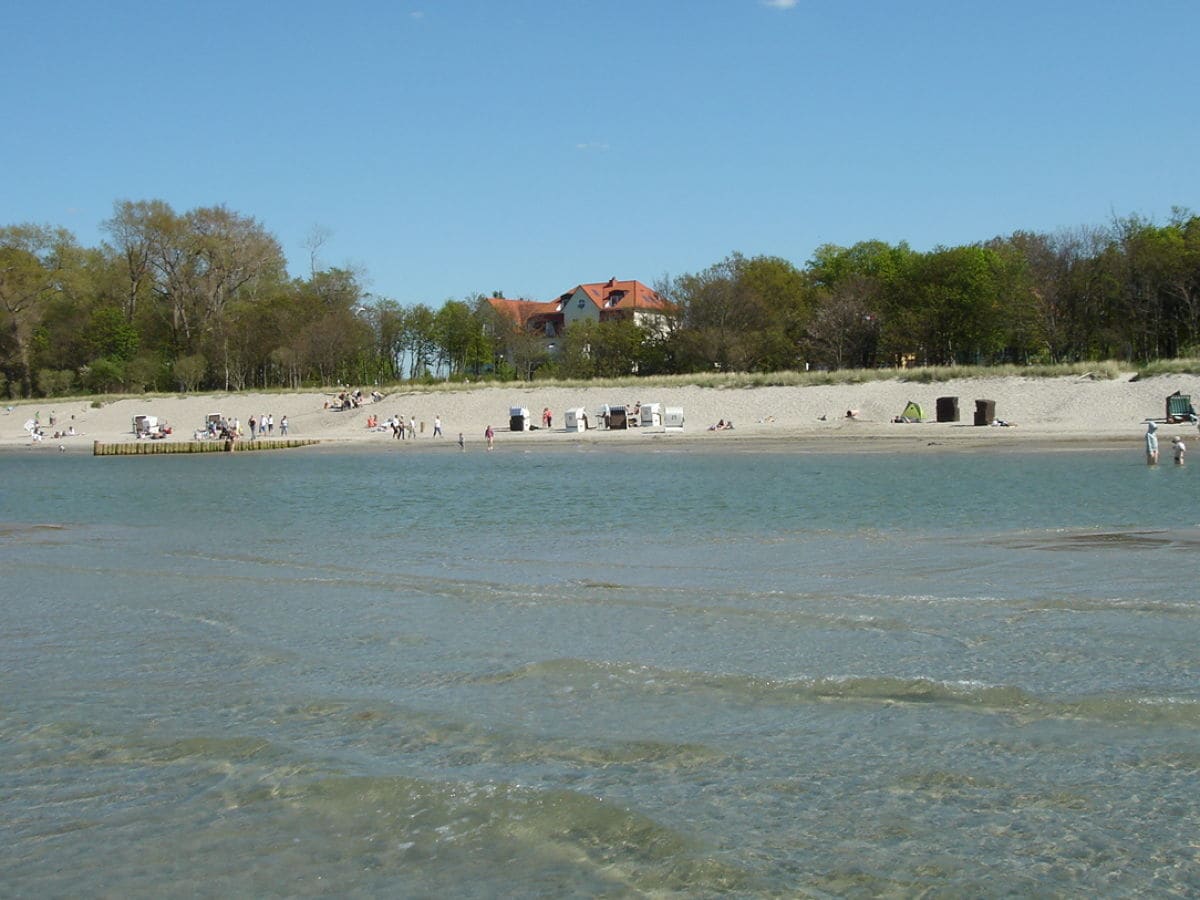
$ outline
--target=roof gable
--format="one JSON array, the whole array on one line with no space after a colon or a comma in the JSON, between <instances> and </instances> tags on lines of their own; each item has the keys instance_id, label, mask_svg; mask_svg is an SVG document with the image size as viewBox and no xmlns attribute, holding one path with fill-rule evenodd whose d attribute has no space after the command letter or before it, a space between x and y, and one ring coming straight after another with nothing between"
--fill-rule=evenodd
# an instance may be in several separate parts
<instances>
[{"instance_id":1,"label":"roof gable","mask_svg":"<svg viewBox=\"0 0 1200 900\"><path fill-rule=\"evenodd\" d=\"M561 295L556 302L560 309L581 291L601 310L642 310L666 312L673 310L673 306L666 298L637 280L618 280L614 278L606 282L589 283L581 284Z\"/></svg>"}]
</instances>

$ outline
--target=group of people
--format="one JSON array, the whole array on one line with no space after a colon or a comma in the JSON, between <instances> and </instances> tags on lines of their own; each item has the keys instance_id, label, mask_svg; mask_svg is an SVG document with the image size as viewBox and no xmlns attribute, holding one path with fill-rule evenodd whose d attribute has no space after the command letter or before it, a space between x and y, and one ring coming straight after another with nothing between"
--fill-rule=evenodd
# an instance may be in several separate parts
<instances>
[{"instance_id":1,"label":"group of people","mask_svg":"<svg viewBox=\"0 0 1200 900\"><path fill-rule=\"evenodd\" d=\"M1159 460L1159 447L1157 433L1157 424L1149 421L1145 437L1147 464L1152 466L1157 464ZM1180 435L1174 435L1172 439L1172 451L1173 459L1176 465L1184 465L1186 447L1185 443Z\"/></svg>"},{"instance_id":2,"label":"group of people","mask_svg":"<svg viewBox=\"0 0 1200 900\"><path fill-rule=\"evenodd\" d=\"M342 389L333 402L326 401L324 408L338 411L348 409L356 409L368 402L360 388L352 391ZM380 402L384 396L377 390L371 393L370 398L371 402Z\"/></svg>"},{"instance_id":3,"label":"group of people","mask_svg":"<svg viewBox=\"0 0 1200 900\"><path fill-rule=\"evenodd\" d=\"M274 435L275 424L273 414L264 414L256 418L252 415L248 422L251 441L258 437L263 438ZM288 433L288 421L286 415L281 418L280 425L280 435L285 437Z\"/></svg>"},{"instance_id":4,"label":"group of people","mask_svg":"<svg viewBox=\"0 0 1200 900\"><path fill-rule=\"evenodd\" d=\"M370 415L367 419L367 427L372 430L391 430L395 439L415 439L417 434L417 423L414 416L410 416L406 421L404 415L397 415L390 417L380 424L378 416ZM440 416L434 416L432 437L442 437L444 432ZM424 422L420 427L424 430Z\"/></svg>"},{"instance_id":5,"label":"group of people","mask_svg":"<svg viewBox=\"0 0 1200 900\"><path fill-rule=\"evenodd\" d=\"M395 415L387 421L383 423L385 427L391 428L391 436L399 440L403 440L407 438L416 438L416 416L412 415L408 416L408 421L404 421L404 416L400 415ZM366 425L371 426L371 416L368 416Z\"/></svg>"},{"instance_id":6,"label":"group of people","mask_svg":"<svg viewBox=\"0 0 1200 900\"><path fill-rule=\"evenodd\" d=\"M237 439L241 433L240 421L236 417L228 419L222 416L219 420L208 420L206 424L206 433L208 437L215 438L225 441L232 441Z\"/></svg>"},{"instance_id":7,"label":"group of people","mask_svg":"<svg viewBox=\"0 0 1200 900\"><path fill-rule=\"evenodd\" d=\"M241 438L243 434L241 422L237 417L227 418L223 416L216 419L209 419L206 423L204 432L197 432L195 437L218 438L224 440L236 440ZM275 435L275 423L273 414L264 414L256 417L251 415L247 423L251 440ZM284 414L279 421L279 436L289 435L289 418Z\"/></svg>"},{"instance_id":8,"label":"group of people","mask_svg":"<svg viewBox=\"0 0 1200 900\"><path fill-rule=\"evenodd\" d=\"M33 443L40 443L46 436L46 427L42 424L39 410L30 420L25 423L25 429L29 433ZM57 429L53 432L52 439L59 439L80 434L71 423L67 429ZM48 422L50 427L56 426L57 422L56 414L52 412L49 417ZM6 408L6 412L11 412L12 406ZM76 418L72 414L71 419Z\"/></svg>"}]
</instances>

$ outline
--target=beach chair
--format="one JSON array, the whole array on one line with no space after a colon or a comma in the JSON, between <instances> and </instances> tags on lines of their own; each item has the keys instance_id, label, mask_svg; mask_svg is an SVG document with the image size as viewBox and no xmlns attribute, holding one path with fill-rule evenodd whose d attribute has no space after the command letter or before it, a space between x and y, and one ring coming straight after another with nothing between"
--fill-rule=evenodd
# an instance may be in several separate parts
<instances>
[{"instance_id":1,"label":"beach chair","mask_svg":"<svg viewBox=\"0 0 1200 900\"><path fill-rule=\"evenodd\" d=\"M1172 423L1195 422L1198 417L1189 395L1184 395L1177 391L1166 398L1166 423Z\"/></svg>"}]
</instances>

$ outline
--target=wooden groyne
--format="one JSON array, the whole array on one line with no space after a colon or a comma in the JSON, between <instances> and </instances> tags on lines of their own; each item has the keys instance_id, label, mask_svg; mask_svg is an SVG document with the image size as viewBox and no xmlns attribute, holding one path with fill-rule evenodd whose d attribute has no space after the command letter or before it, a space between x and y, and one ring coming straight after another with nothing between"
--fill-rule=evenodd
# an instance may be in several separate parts
<instances>
[{"instance_id":1,"label":"wooden groyne","mask_svg":"<svg viewBox=\"0 0 1200 900\"><path fill-rule=\"evenodd\" d=\"M261 440L251 441L224 441L219 439L207 441L191 441L147 440L117 443L105 443L95 440L93 447L93 456L172 454L191 453L235 452L288 449L318 444L319 440L309 439Z\"/></svg>"}]
</instances>

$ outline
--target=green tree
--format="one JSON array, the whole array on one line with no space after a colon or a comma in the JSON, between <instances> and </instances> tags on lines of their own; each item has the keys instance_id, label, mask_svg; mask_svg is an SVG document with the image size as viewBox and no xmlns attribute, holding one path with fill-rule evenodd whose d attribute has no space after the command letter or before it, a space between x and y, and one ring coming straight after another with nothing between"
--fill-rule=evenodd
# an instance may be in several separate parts
<instances>
[{"instance_id":1,"label":"green tree","mask_svg":"<svg viewBox=\"0 0 1200 900\"><path fill-rule=\"evenodd\" d=\"M15 351L15 365L8 366L10 375L15 374L26 397L32 393L32 379L31 354L34 336L52 299L60 294L76 249L74 237L65 230L27 224L0 228L0 325Z\"/></svg>"},{"instance_id":2,"label":"green tree","mask_svg":"<svg viewBox=\"0 0 1200 900\"><path fill-rule=\"evenodd\" d=\"M833 369L873 365L879 330L878 312L880 285L876 279L863 275L855 275L839 279L832 288L820 292L807 328L807 347L814 363Z\"/></svg>"},{"instance_id":3,"label":"green tree","mask_svg":"<svg viewBox=\"0 0 1200 900\"><path fill-rule=\"evenodd\" d=\"M449 378L467 371L473 348L477 346L481 327L470 305L463 301L447 300L435 316L434 324L437 342L440 352L440 362L445 368Z\"/></svg>"},{"instance_id":4,"label":"green tree","mask_svg":"<svg viewBox=\"0 0 1200 900\"><path fill-rule=\"evenodd\" d=\"M918 257L895 292L888 295L881 330L881 347L897 361L913 357L918 364L988 363L1005 346L1004 315L997 276L1000 264L994 252L977 245L951 248L940 248Z\"/></svg>"},{"instance_id":5,"label":"green tree","mask_svg":"<svg viewBox=\"0 0 1200 900\"><path fill-rule=\"evenodd\" d=\"M92 358L105 356L122 361L127 361L135 357L139 348L140 339L136 329L126 318L122 311L114 307L101 307L92 312L86 333L87 350Z\"/></svg>"},{"instance_id":6,"label":"green tree","mask_svg":"<svg viewBox=\"0 0 1200 900\"><path fill-rule=\"evenodd\" d=\"M286 265L278 242L256 220L220 206L198 208L181 215L163 201L120 202L105 227L114 241L114 251L122 259L126 282L124 307L127 318L132 321L147 295L153 298L153 306L168 329L171 355L203 354L217 362L226 388L244 376L244 363L228 344L230 336L226 314L231 303L258 300L283 279Z\"/></svg>"},{"instance_id":7,"label":"green tree","mask_svg":"<svg viewBox=\"0 0 1200 900\"><path fill-rule=\"evenodd\" d=\"M101 224L104 230L113 239L112 250L115 257L120 260L123 279L121 294L122 309L127 322L133 323L144 303L151 302L156 274L154 265L155 239L162 236L159 229L171 230L175 215L163 201L124 201L115 202L113 216Z\"/></svg>"},{"instance_id":8,"label":"green tree","mask_svg":"<svg viewBox=\"0 0 1200 900\"><path fill-rule=\"evenodd\" d=\"M715 368L725 370L766 371L795 366L810 311L811 292L806 277L786 261L776 257L757 257L750 259L736 253L700 273L681 276L670 284L669 293L680 308L679 326L672 339L681 367L695 371Z\"/></svg>"},{"instance_id":9,"label":"green tree","mask_svg":"<svg viewBox=\"0 0 1200 900\"><path fill-rule=\"evenodd\" d=\"M423 304L418 304L408 309L404 318L403 338L405 355L408 362L408 379L413 380L426 375L433 365L437 354L438 342L435 315L431 308Z\"/></svg>"}]
</instances>

